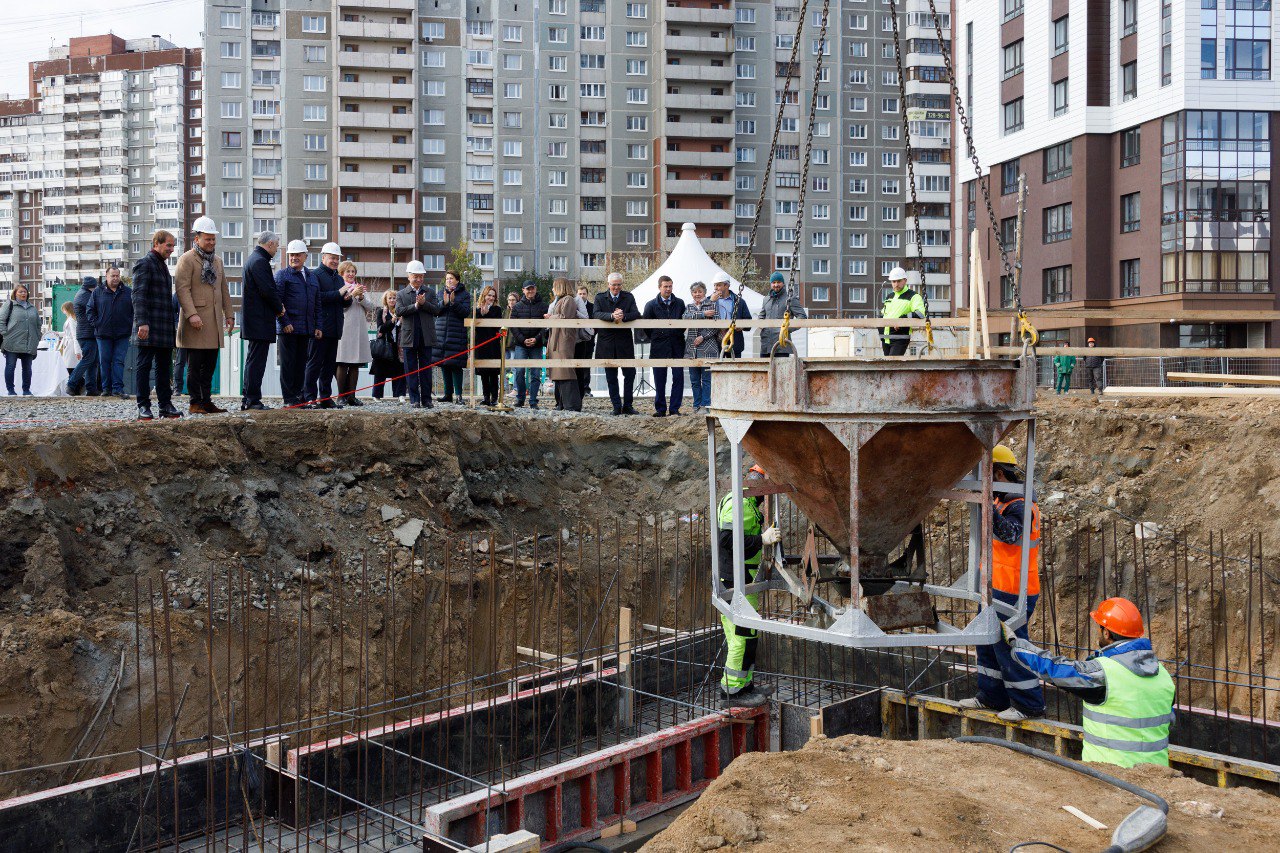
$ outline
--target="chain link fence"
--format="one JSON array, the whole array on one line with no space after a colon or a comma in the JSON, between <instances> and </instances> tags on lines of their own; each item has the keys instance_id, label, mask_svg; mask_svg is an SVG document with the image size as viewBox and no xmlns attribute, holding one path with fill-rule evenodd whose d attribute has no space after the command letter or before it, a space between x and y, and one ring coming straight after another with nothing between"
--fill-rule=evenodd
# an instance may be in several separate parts
<instances>
[{"instance_id":1,"label":"chain link fence","mask_svg":"<svg viewBox=\"0 0 1280 853\"><path fill-rule=\"evenodd\" d=\"M1111 385L1133 387L1221 387L1226 383L1170 381L1167 374L1179 372L1251 376L1280 376L1280 358L1267 357L1109 357L1104 359L1103 387ZM1037 382L1040 387L1054 388L1056 376L1052 355L1040 354L1037 366ZM1078 359L1069 384L1072 390L1089 388L1088 370L1083 367L1083 357Z\"/></svg>"}]
</instances>

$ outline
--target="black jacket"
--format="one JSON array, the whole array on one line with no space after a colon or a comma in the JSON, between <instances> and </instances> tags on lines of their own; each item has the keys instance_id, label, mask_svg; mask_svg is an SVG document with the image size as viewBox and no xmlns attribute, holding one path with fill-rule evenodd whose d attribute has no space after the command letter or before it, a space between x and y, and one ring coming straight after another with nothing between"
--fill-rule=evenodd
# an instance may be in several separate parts
<instances>
[{"instance_id":1,"label":"black jacket","mask_svg":"<svg viewBox=\"0 0 1280 853\"><path fill-rule=\"evenodd\" d=\"M476 332L476 340L479 345L475 355L476 359L501 359L503 339L488 340L497 334L502 330L495 327L477 327ZM477 319L492 320L499 320L503 318L502 309L495 303L487 309L481 307L476 314ZM482 340L489 342L481 344Z\"/></svg>"},{"instance_id":2,"label":"black jacket","mask_svg":"<svg viewBox=\"0 0 1280 853\"><path fill-rule=\"evenodd\" d=\"M127 338L131 335L133 323L133 311L132 291L129 286L120 283L114 294L105 283L94 290L88 308L88 315L95 337L116 340Z\"/></svg>"},{"instance_id":3,"label":"black jacket","mask_svg":"<svg viewBox=\"0 0 1280 853\"><path fill-rule=\"evenodd\" d=\"M95 336L94 326L88 316L88 307L95 288L83 283L81 288L75 295L72 302L76 324L76 338L80 341L93 340Z\"/></svg>"},{"instance_id":4,"label":"black jacket","mask_svg":"<svg viewBox=\"0 0 1280 853\"><path fill-rule=\"evenodd\" d=\"M597 358L622 358L629 359L635 357L633 331L629 327L620 329L597 329L595 354ZM620 308L623 312L623 323L632 322L642 317L631 292L621 291L616 301L607 289L596 295L594 305L594 319L610 321L613 311Z\"/></svg>"},{"instance_id":5,"label":"black jacket","mask_svg":"<svg viewBox=\"0 0 1280 853\"><path fill-rule=\"evenodd\" d=\"M148 325L148 339L137 341L138 346L173 349L176 344L176 318L172 308L172 302L174 294L172 277L165 261L153 249L135 263L132 272L132 292L135 337L138 326Z\"/></svg>"},{"instance_id":6,"label":"black jacket","mask_svg":"<svg viewBox=\"0 0 1280 853\"><path fill-rule=\"evenodd\" d=\"M526 319L544 320L550 308L539 296L535 295L534 299L531 303L527 298L523 297L517 301L511 312L511 320ZM513 346L525 346L524 341L529 338L536 338L535 347L543 347L546 343L549 329L545 328L525 328L515 327L510 330Z\"/></svg>"},{"instance_id":7,"label":"black jacket","mask_svg":"<svg viewBox=\"0 0 1280 853\"><path fill-rule=\"evenodd\" d=\"M685 353L685 329L648 329L651 346L649 355L653 358L683 358ZM683 318L685 302L673 295L666 306L659 295L648 302L643 313L643 320L678 320Z\"/></svg>"},{"instance_id":8,"label":"black jacket","mask_svg":"<svg viewBox=\"0 0 1280 853\"><path fill-rule=\"evenodd\" d=\"M468 332L464 322L471 314L471 295L461 284L455 291L453 302L446 302L444 287L440 292L440 313L437 317L435 323L437 341L436 346L436 358L450 358L461 355L468 347ZM464 356L456 362L451 361L450 366L462 366L466 360ZM484 340L478 336L481 330L477 330L477 340Z\"/></svg>"},{"instance_id":9,"label":"black jacket","mask_svg":"<svg viewBox=\"0 0 1280 853\"><path fill-rule=\"evenodd\" d=\"M277 290L271 265L272 257L259 245L250 254L249 260L245 267L242 287L241 338L246 341L273 342L277 331L276 319L284 308Z\"/></svg>"},{"instance_id":10,"label":"black jacket","mask_svg":"<svg viewBox=\"0 0 1280 853\"><path fill-rule=\"evenodd\" d=\"M319 324L324 340L340 340L344 329L344 310L351 305L351 299L342 295L340 291L344 284L343 278L335 271L322 264L313 271L316 279L319 283Z\"/></svg>"}]
</instances>

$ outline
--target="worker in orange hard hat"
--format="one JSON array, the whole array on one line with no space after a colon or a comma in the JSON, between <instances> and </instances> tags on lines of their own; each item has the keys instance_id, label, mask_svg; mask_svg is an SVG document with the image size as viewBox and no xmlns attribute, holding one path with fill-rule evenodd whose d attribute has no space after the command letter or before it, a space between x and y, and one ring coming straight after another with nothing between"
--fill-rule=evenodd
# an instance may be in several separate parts
<instances>
[{"instance_id":1,"label":"worker in orange hard hat","mask_svg":"<svg viewBox=\"0 0 1280 853\"><path fill-rule=\"evenodd\" d=\"M1097 355L1089 355L1084 358L1084 367L1087 373L1091 395L1095 393L1101 393L1105 388L1105 357ZM1091 349L1096 347L1097 343L1095 338L1089 336L1086 346Z\"/></svg>"},{"instance_id":2,"label":"worker in orange hard hat","mask_svg":"<svg viewBox=\"0 0 1280 853\"><path fill-rule=\"evenodd\" d=\"M1103 601L1090 615L1099 627L1099 649L1082 662L1054 655L1005 630L1014 661L1045 680L1082 698L1084 739L1082 759L1128 767L1143 763L1168 765L1169 728L1173 721L1174 681L1155 655L1150 640L1144 636L1143 620L1136 606L1126 598L1114 597Z\"/></svg>"}]
</instances>

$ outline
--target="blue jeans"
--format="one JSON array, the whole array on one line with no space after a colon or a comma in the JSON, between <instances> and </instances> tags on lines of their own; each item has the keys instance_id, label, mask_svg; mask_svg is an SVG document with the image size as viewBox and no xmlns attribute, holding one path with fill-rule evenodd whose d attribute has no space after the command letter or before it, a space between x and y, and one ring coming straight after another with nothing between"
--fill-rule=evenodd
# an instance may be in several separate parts
<instances>
[{"instance_id":1,"label":"blue jeans","mask_svg":"<svg viewBox=\"0 0 1280 853\"><path fill-rule=\"evenodd\" d=\"M517 404L523 403L526 398L526 393L531 406L536 406L541 379L541 370L537 368L515 369L515 389L517 397ZM541 346L531 347L517 345L513 350L513 359L542 359L544 354Z\"/></svg>"},{"instance_id":2,"label":"blue jeans","mask_svg":"<svg viewBox=\"0 0 1280 853\"><path fill-rule=\"evenodd\" d=\"M89 395L98 395L101 391L98 350L96 339L91 338L77 340L82 352L82 357L68 378L67 386L69 393L85 388Z\"/></svg>"},{"instance_id":3,"label":"blue jeans","mask_svg":"<svg viewBox=\"0 0 1280 853\"><path fill-rule=\"evenodd\" d=\"M1002 711L1012 705L1032 717L1044 714L1045 703L1039 678L1013 660L1008 645L1002 640L990 645L977 647L977 671L978 697L985 706ZM1038 600L1038 595L1027 595L1027 621L1014 632L1021 639L1028 639L1028 626ZM993 599L1016 606L1017 595L993 589Z\"/></svg>"},{"instance_id":4,"label":"blue jeans","mask_svg":"<svg viewBox=\"0 0 1280 853\"><path fill-rule=\"evenodd\" d=\"M126 358L130 344L129 337L109 338L100 338L96 338L103 388L104 392L119 395L124 393L124 370Z\"/></svg>"},{"instance_id":5,"label":"blue jeans","mask_svg":"<svg viewBox=\"0 0 1280 853\"><path fill-rule=\"evenodd\" d=\"M21 362L21 372L22 394L30 395L33 355L22 353L5 352L5 381L7 390L10 396L16 395L15 384L15 369L18 363Z\"/></svg>"},{"instance_id":6,"label":"blue jeans","mask_svg":"<svg viewBox=\"0 0 1280 853\"><path fill-rule=\"evenodd\" d=\"M706 408L710 406L711 386L711 373L709 368L703 367L690 367L689 372L694 408Z\"/></svg>"}]
</instances>

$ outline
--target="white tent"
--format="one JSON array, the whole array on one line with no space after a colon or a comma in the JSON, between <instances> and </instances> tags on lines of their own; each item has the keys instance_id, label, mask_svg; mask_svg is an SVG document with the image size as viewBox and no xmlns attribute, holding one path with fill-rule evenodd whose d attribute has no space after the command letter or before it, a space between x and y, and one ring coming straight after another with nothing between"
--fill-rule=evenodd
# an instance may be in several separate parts
<instances>
[{"instance_id":1,"label":"white tent","mask_svg":"<svg viewBox=\"0 0 1280 853\"><path fill-rule=\"evenodd\" d=\"M725 272L708 254L702 246L696 234L696 226L691 223L684 223L682 233L670 256L643 282L632 291L641 312L647 303L658 295L658 279L665 274L673 279L673 293L687 304L690 300L690 285L695 281L701 281L706 285L710 296L712 282L717 275ZM763 304L763 296L748 288L743 291L743 297L753 317L757 315ZM730 277L731 287L735 293L740 282Z\"/></svg>"}]
</instances>

